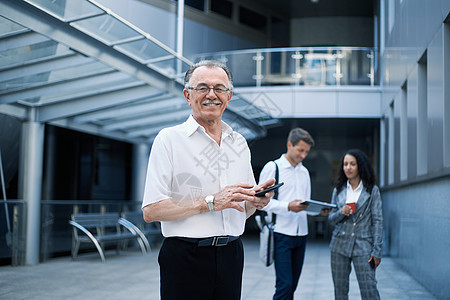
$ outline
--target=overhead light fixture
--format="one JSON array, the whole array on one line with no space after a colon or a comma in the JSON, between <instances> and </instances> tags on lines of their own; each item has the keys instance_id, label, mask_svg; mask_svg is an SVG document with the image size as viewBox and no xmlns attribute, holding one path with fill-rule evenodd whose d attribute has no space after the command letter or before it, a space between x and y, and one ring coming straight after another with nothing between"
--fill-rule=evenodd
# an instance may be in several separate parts
<instances>
[{"instance_id":1,"label":"overhead light fixture","mask_svg":"<svg viewBox=\"0 0 450 300\"><path fill-rule=\"evenodd\" d=\"M320 1L318 0L310 0L312 4L313 3L318 3Z\"/></svg>"}]
</instances>

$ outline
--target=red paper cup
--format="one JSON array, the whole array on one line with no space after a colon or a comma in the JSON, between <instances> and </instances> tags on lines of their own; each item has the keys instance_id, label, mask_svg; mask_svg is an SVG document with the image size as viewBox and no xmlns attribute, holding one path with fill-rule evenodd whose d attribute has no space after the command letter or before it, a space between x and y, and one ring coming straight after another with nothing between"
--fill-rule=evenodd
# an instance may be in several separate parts
<instances>
[{"instance_id":1,"label":"red paper cup","mask_svg":"<svg viewBox=\"0 0 450 300\"><path fill-rule=\"evenodd\" d=\"M352 214L356 212L356 203L347 203L346 205L350 206L352 210L351 214L352 212Z\"/></svg>"}]
</instances>

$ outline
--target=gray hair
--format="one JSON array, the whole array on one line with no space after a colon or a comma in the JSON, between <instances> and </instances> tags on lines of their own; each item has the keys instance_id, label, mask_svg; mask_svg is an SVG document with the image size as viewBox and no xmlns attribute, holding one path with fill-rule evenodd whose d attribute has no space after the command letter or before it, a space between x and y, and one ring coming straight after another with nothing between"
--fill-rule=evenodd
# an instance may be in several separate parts
<instances>
[{"instance_id":1,"label":"gray hair","mask_svg":"<svg viewBox=\"0 0 450 300\"><path fill-rule=\"evenodd\" d=\"M233 82L232 75L228 67L224 64L218 61L212 60L203 60L201 61L196 63L191 66L188 70L185 75L184 82L185 88L188 88L190 85L190 80L191 82L193 72L198 68L204 66L210 68L217 67L223 69L227 75L229 83L229 87L228 87L231 91L233 88Z\"/></svg>"},{"instance_id":2,"label":"gray hair","mask_svg":"<svg viewBox=\"0 0 450 300\"><path fill-rule=\"evenodd\" d=\"M295 128L291 130L288 136L288 141L292 143L293 146L297 145L301 139L312 147L315 143L313 138L312 137L309 133L309 132L301 128Z\"/></svg>"}]
</instances>

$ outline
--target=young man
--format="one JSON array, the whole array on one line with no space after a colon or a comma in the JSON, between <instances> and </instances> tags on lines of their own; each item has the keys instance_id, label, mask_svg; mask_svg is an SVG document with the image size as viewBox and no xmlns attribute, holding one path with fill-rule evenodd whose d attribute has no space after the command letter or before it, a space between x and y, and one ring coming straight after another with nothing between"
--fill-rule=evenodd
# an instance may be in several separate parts
<instances>
[{"instance_id":1,"label":"young man","mask_svg":"<svg viewBox=\"0 0 450 300\"><path fill-rule=\"evenodd\" d=\"M162 232L165 238L159 254L162 300L173 299L240 299L243 265L243 247L239 236L243 233L246 219L258 209L266 206L274 192L267 193L265 197L255 197L255 192L274 184L275 179L270 179L256 187L250 160L250 151L244 138L222 121L222 115L232 96L232 75L226 66L216 61L202 61L190 67L186 74L184 94L188 104L192 107L192 114L184 124L164 129L155 138L150 155L142 207L144 218L147 222L161 221Z\"/></svg>"},{"instance_id":2,"label":"young man","mask_svg":"<svg viewBox=\"0 0 450 300\"><path fill-rule=\"evenodd\" d=\"M274 230L274 239L275 253L274 262L276 274L276 289L273 299L292 299L298 284L303 264L307 237L308 233L307 214L304 210L309 206L301 202L311 199L311 185L309 172L302 162L307 156L312 146L314 146L314 141L310 134L305 130L301 128L295 128L290 131L287 141L287 152L278 159L273 162L268 162L264 167L260 175L260 182L263 182L269 178L274 178L278 166L279 182L284 182L283 186L279 188L277 199L271 199L269 204L263 209L270 214L272 213L276 214L276 219ZM322 210L321 215L327 215L329 210Z\"/></svg>"}]
</instances>

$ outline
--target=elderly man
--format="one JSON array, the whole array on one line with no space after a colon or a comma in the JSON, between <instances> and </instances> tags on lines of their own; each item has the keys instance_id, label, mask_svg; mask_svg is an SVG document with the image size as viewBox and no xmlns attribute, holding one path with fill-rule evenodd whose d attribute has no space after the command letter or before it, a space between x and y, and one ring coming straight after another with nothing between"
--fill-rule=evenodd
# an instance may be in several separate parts
<instances>
[{"instance_id":1,"label":"elderly man","mask_svg":"<svg viewBox=\"0 0 450 300\"><path fill-rule=\"evenodd\" d=\"M226 66L216 61L202 61L190 67L185 76L185 88L183 92L188 104L192 107L192 115L182 124L162 130L155 138L150 155L142 207L144 218L147 222L161 221L163 235L166 237L160 250L159 259L161 282L161 299L240 299L243 267L243 246L239 237L243 233L246 219L258 209L266 206L274 192L267 193L264 197L255 197L255 192L274 184L275 178L256 186L250 160L250 152L245 139L222 120L222 116L232 96L232 75Z\"/></svg>"}]
</instances>

